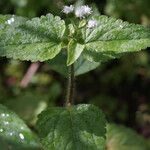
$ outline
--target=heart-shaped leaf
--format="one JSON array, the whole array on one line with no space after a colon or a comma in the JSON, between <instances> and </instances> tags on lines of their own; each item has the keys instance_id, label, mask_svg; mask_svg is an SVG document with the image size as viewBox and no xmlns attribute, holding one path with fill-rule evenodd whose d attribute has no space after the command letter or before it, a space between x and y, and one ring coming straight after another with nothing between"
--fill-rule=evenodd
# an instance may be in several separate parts
<instances>
[{"instance_id":1,"label":"heart-shaped leaf","mask_svg":"<svg viewBox=\"0 0 150 150\"><path fill-rule=\"evenodd\" d=\"M39 133L41 137L43 146L45 150L51 150L49 149L56 150L104 150L105 144L105 125L106 123L105 118L102 112L96 107L92 105L77 105L79 106L74 106L66 108L50 108L42 113L39 117L39 122L38 120L37 126Z\"/></svg>"}]
</instances>

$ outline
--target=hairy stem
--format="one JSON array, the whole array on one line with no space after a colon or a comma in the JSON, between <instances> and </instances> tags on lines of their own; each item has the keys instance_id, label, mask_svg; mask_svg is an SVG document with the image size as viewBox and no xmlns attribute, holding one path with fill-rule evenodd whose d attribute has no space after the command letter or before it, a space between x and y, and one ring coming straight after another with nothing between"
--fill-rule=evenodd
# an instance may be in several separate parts
<instances>
[{"instance_id":1,"label":"hairy stem","mask_svg":"<svg viewBox=\"0 0 150 150\"><path fill-rule=\"evenodd\" d=\"M67 92L66 101L66 105L67 107L72 105L74 100L74 95L75 81L74 66L74 64L72 64L72 65L68 67L68 79Z\"/></svg>"}]
</instances>

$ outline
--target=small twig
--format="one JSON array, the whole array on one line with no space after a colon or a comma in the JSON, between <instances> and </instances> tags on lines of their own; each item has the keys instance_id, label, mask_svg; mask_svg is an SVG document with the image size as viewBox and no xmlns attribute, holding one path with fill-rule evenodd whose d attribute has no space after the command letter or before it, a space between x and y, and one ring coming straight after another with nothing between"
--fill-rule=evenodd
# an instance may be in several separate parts
<instances>
[{"instance_id":1,"label":"small twig","mask_svg":"<svg viewBox=\"0 0 150 150\"><path fill-rule=\"evenodd\" d=\"M20 83L20 87L25 88L27 87L35 73L36 73L40 65L40 63L38 62L34 63L32 63L28 69L26 73Z\"/></svg>"},{"instance_id":2,"label":"small twig","mask_svg":"<svg viewBox=\"0 0 150 150\"><path fill-rule=\"evenodd\" d=\"M72 65L68 67L68 79L67 92L66 101L66 105L67 107L72 105L72 104L74 100L74 95L75 81L74 69L74 65L72 63Z\"/></svg>"}]
</instances>

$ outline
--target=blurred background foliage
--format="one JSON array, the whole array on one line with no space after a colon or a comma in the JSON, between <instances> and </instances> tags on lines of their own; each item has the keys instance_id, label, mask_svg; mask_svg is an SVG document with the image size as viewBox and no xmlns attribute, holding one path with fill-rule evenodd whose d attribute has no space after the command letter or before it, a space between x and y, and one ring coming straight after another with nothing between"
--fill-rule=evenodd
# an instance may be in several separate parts
<instances>
[{"instance_id":1,"label":"blurred background foliage","mask_svg":"<svg viewBox=\"0 0 150 150\"><path fill-rule=\"evenodd\" d=\"M91 103L100 107L105 113L108 120L109 121L125 125L133 128L148 139L150 138L150 53L148 49L138 53L130 54L122 57L121 59L116 59L104 64L102 64L95 70L89 72L89 73L78 76L76 80L76 104L81 103ZM31 62L21 62L16 60L12 60L4 58L0 58L0 103L3 104L13 110L26 121L31 128L33 129L38 115L42 110L49 106L63 106L65 100L66 84L66 77L60 75L59 73L55 72L49 63L38 63L38 68L33 77L32 77L28 85L22 84L26 74L32 66ZM130 22L142 24L148 27L150 26L150 0L87 0L86 3L94 6L102 14L119 18ZM64 5L74 4L75 0L0 0L0 14L15 14L31 18L34 17L43 15L50 13L61 16L63 19L65 16L61 12Z\"/></svg>"}]
</instances>

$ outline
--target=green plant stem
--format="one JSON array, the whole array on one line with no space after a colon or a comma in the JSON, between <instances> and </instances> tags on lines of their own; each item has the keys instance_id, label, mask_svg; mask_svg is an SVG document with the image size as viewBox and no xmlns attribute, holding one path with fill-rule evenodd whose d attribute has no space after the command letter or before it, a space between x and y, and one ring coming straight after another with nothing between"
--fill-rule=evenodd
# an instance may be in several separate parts
<instances>
[{"instance_id":1,"label":"green plant stem","mask_svg":"<svg viewBox=\"0 0 150 150\"><path fill-rule=\"evenodd\" d=\"M68 81L67 90L66 103L66 107L68 107L72 105L74 100L74 96L75 82L74 66L74 65L73 63L72 66L71 64L68 68Z\"/></svg>"}]
</instances>

